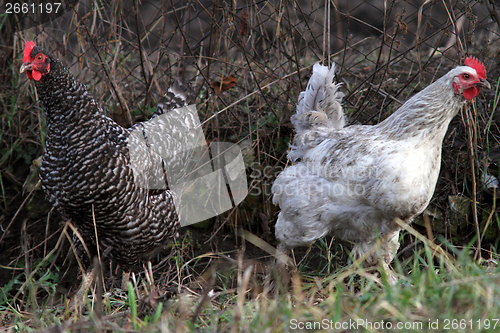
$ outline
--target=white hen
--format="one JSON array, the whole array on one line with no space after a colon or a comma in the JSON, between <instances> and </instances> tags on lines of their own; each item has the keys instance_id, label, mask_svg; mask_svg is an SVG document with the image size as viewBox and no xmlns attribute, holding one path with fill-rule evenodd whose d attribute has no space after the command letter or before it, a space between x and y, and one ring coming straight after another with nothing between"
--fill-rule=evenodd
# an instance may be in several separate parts
<instances>
[{"instance_id":1,"label":"white hen","mask_svg":"<svg viewBox=\"0 0 500 333\"><path fill-rule=\"evenodd\" d=\"M296 134L288 156L295 164L285 169L277 178L273 185L273 202L281 207L276 226L276 237L283 249L308 245L327 234L355 242L354 253L357 257L366 256L365 264L372 265L378 263L380 254L385 268L392 261L399 246L398 236L400 228L395 219L409 223L427 207L435 189L440 167L442 142L451 119L455 116L467 101L478 96L481 87L489 87L484 67L477 59L470 57L465 60L466 66L459 66L414 96L383 122L373 126L363 125L344 126L345 122L341 103L343 95L334 80L335 64L330 69L317 63L313 68L313 73L305 92L300 93L296 114L291 118ZM378 238L381 245L378 251L372 250Z\"/></svg>"}]
</instances>

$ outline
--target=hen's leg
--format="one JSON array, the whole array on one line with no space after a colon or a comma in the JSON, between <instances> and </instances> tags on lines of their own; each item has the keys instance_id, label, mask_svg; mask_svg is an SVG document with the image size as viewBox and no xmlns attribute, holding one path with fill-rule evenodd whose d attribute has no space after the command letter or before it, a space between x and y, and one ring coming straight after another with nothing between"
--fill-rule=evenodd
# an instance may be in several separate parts
<instances>
[{"instance_id":1,"label":"hen's leg","mask_svg":"<svg viewBox=\"0 0 500 333\"><path fill-rule=\"evenodd\" d=\"M91 270L86 272L85 272L82 277L82 281L80 286L77 292L73 298L73 305L78 309L83 309L86 304L86 295L87 293L91 288L94 281L94 269Z\"/></svg>"},{"instance_id":2,"label":"hen's leg","mask_svg":"<svg viewBox=\"0 0 500 333\"><path fill-rule=\"evenodd\" d=\"M130 271L123 271L122 274L122 278L121 289L126 291L127 289L128 282L130 281Z\"/></svg>"},{"instance_id":3,"label":"hen's leg","mask_svg":"<svg viewBox=\"0 0 500 333\"><path fill-rule=\"evenodd\" d=\"M399 242L399 233L400 229L397 230L390 233L384 238L384 242L382 247L383 253L382 251L383 259L384 261L387 265L391 263L396 255L400 245Z\"/></svg>"},{"instance_id":4,"label":"hen's leg","mask_svg":"<svg viewBox=\"0 0 500 333\"><path fill-rule=\"evenodd\" d=\"M82 241L81 234L80 236L75 232L73 235L72 239L77 260L82 271L82 281L78 290L73 298L72 303L77 309L82 309L86 304L86 295L91 289L95 281L98 270L94 262L94 266L91 263L94 256L93 248L92 246L88 247L83 244Z\"/></svg>"},{"instance_id":5,"label":"hen's leg","mask_svg":"<svg viewBox=\"0 0 500 333\"><path fill-rule=\"evenodd\" d=\"M360 258L364 258L363 264L365 267L376 266L382 258L382 266L388 277L389 284L393 285L397 283L398 279L395 274L389 266L389 265L393 260L399 247L399 229L380 236L378 242L374 240L356 244L353 249L354 258L358 259Z\"/></svg>"},{"instance_id":6,"label":"hen's leg","mask_svg":"<svg viewBox=\"0 0 500 333\"><path fill-rule=\"evenodd\" d=\"M276 275L276 280L280 285L281 288L286 291L290 283L291 278L290 274L295 268L293 264L290 259L289 255L290 251L281 242L277 247L275 255L276 271L277 277Z\"/></svg>"}]
</instances>

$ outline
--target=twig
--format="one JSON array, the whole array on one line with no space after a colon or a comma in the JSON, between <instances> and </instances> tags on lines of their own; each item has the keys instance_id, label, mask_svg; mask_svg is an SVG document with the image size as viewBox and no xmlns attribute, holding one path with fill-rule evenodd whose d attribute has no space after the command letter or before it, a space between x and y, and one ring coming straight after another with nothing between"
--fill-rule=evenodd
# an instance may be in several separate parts
<instances>
[{"instance_id":1,"label":"twig","mask_svg":"<svg viewBox=\"0 0 500 333\"><path fill-rule=\"evenodd\" d=\"M475 156L475 152L477 148L477 119L472 117L470 107L467 106L465 109L466 115L466 119L467 137L469 152L471 166L472 198L473 196L472 208L472 212L474 224L476 230L477 240L477 247L475 253L475 259L478 260L481 256L481 236L477 214L477 189L476 178L475 165L476 161ZM472 107L475 109L475 101L473 101ZM477 112L473 112L477 116Z\"/></svg>"},{"instance_id":2,"label":"twig","mask_svg":"<svg viewBox=\"0 0 500 333\"><path fill-rule=\"evenodd\" d=\"M86 24L83 24L86 33L88 38L92 44L92 46L96 52L100 62L100 64L106 75L108 79L112 89L122 109L123 109L130 113L127 103L123 101L123 97L114 83L111 76L109 71L99 51L100 49L95 43L93 35L89 30ZM83 18L81 17L76 9L73 9L75 13L82 22Z\"/></svg>"},{"instance_id":3,"label":"twig","mask_svg":"<svg viewBox=\"0 0 500 333\"><path fill-rule=\"evenodd\" d=\"M457 50L459 59L462 59L462 55L463 47L460 40L459 33L459 28L457 24L456 23L456 19L451 0L449 0L450 7L450 11L446 6L446 5L443 0L443 4L448 13L451 17L451 20L455 30L456 40Z\"/></svg>"},{"instance_id":4,"label":"twig","mask_svg":"<svg viewBox=\"0 0 500 333\"><path fill-rule=\"evenodd\" d=\"M8 231L17 217L20 213L24 207L25 205L31 197L35 190L38 186L40 182L40 180L39 180L36 186L33 187L33 188L28 195L23 201L19 207L11 220L7 226L7 227L4 228L2 236L0 238L0 244L1 244L5 236L6 234L7 236Z\"/></svg>"},{"instance_id":5,"label":"twig","mask_svg":"<svg viewBox=\"0 0 500 333\"><path fill-rule=\"evenodd\" d=\"M500 29L500 19L499 12L494 8L495 4L494 4L493 0L484 0L484 3L490 14L490 15L492 18L497 24Z\"/></svg>"},{"instance_id":6,"label":"twig","mask_svg":"<svg viewBox=\"0 0 500 333\"><path fill-rule=\"evenodd\" d=\"M146 106L148 105L148 101L150 98L149 90L151 82L148 82L148 79L146 71L144 65L145 60L143 54L142 42L141 39L139 23L139 11L138 7L137 0L134 0L133 3L135 12L135 16L136 30L138 46L138 50L140 58L140 63L142 74L146 88L147 86L144 105Z\"/></svg>"}]
</instances>

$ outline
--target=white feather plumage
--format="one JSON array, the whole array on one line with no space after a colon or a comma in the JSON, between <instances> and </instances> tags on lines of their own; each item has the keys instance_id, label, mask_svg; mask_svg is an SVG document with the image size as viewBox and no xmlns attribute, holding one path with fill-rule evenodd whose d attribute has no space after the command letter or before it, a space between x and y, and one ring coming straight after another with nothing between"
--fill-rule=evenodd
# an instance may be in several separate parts
<instances>
[{"instance_id":1,"label":"white feather plumage","mask_svg":"<svg viewBox=\"0 0 500 333\"><path fill-rule=\"evenodd\" d=\"M308 83L306 90L300 93L296 113L290 118L298 137L312 130L318 130L325 133L334 130L342 129L345 125L345 118L342 107L342 99L344 95L339 89L341 85L335 82L335 63L330 68L316 63L313 67L313 73ZM303 157L303 154L310 148L306 142L296 140L294 144L294 149L289 156L290 159L295 160Z\"/></svg>"},{"instance_id":2,"label":"white feather plumage","mask_svg":"<svg viewBox=\"0 0 500 333\"><path fill-rule=\"evenodd\" d=\"M327 234L357 243L352 251L359 257L366 254L366 264L377 264L380 255L385 267L391 262L399 246L398 237L400 226L395 222L396 218L409 223L426 208L433 194L439 173L442 142L450 121L467 101L454 87L458 78L465 73L472 77L477 74L475 70L466 66L457 67L409 100L386 120L374 126L355 125L346 127L341 104L343 95L334 79L336 66L329 68L316 64L306 90L300 93L296 113L291 118L296 134L288 156L295 164L286 168L273 183L273 202L281 207L276 226L276 237L280 243L280 248L291 248L311 243ZM377 253L367 254L379 239L381 247Z\"/></svg>"},{"instance_id":3,"label":"white feather plumage","mask_svg":"<svg viewBox=\"0 0 500 333\"><path fill-rule=\"evenodd\" d=\"M338 88L342 85L335 82L335 65L333 64L331 68L316 63L313 67L313 74L310 79L305 92L301 92L299 96L299 101L296 114L291 119L297 132L315 127L323 126L335 129L340 129L344 127L345 123L344 115L341 104L344 95Z\"/></svg>"}]
</instances>

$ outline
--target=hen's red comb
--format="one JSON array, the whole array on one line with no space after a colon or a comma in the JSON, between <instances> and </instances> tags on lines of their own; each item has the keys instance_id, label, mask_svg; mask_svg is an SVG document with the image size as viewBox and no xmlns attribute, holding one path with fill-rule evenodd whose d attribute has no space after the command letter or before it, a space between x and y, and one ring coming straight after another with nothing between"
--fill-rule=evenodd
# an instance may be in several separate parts
<instances>
[{"instance_id":1,"label":"hen's red comb","mask_svg":"<svg viewBox=\"0 0 500 333\"><path fill-rule=\"evenodd\" d=\"M486 79L486 71L484 66L477 58L470 56L466 58L464 62L465 65L475 69L479 77L483 79Z\"/></svg>"},{"instance_id":2,"label":"hen's red comb","mask_svg":"<svg viewBox=\"0 0 500 333\"><path fill-rule=\"evenodd\" d=\"M25 43L25 47L23 53L23 63L28 62L30 59L30 54L35 45L36 44L32 41L28 41Z\"/></svg>"}]
</instances>

